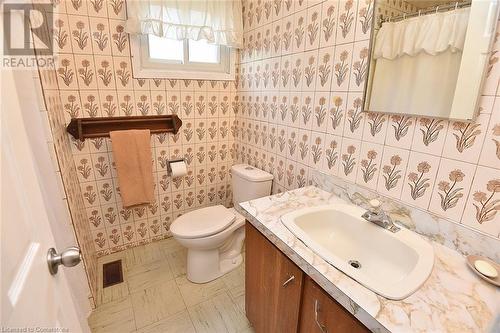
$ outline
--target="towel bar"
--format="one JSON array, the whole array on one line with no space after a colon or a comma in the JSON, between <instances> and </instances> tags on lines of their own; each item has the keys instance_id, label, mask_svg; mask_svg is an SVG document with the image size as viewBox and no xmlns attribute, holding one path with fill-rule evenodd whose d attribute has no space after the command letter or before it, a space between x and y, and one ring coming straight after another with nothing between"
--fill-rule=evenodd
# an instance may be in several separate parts
<instances>
[{"instance_id":1,"label":"towel bar","mask_svg":"<svg viewBox=\"0 0 500 333\"><path fill-rule=\"evenodd\" d=\"M157 116L141 116L119 117L82 118L73 118L67 126L67 132L71 134L74 138L82 141L87 138L108 137L110 131L137 129L150 129L152 134L167 132L176 134L182 125L181 119L176 115L159 115Z\"/></svg>"}]
</instances>

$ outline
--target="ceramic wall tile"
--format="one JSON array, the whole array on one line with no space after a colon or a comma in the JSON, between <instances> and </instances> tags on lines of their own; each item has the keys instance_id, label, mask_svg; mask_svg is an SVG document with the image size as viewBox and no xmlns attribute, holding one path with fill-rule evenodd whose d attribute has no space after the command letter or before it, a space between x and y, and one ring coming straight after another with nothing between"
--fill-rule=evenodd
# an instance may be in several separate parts
<instances>
[{"instance_id":1,"label":"ceramic wall tile","mask_svg":"<svg viewBox=\"0 0 500 333\"><path fill-rule=\"evenodd\" d=\"M412 144L412 150L433 154L434 155L441 156L449 123L442 119L422 117L415 120L416 122L416 126Z\"/></svg>"},{"instance_id":2,"label":"ceramic wall tile","mask_svg":"<svg viewBox=\"0 0 500 333\"><path fill-rule=\"evenodd\" d=\"M482 147L482 151L480 156L479 163L481 165L487 166L495 168L499 168L500 162L500 98L496 97L493 110L489 124L486 134L484 143Z\"/></svg>"},{"instance_id":3,"label":"ceramic wall tile","mask_svg":"<svg viewBox=\"0 0 500 333\"><path fill-rule=\"evenodd\" d=\"M373 143L363 142L362 143L360 154L360 160L356 179L356 183L367 187L372 189L376 189L379 176L379 169L381 168L381 164L383 153L383 145Z\"/></svg>"},{"instance_id":4,"label":"ceramic wall tile","mask_svg":"<svg viewBox=\"0 0 500 333\"><path fill-rule=\"evenodd\" d=\"M332 80L332 89L338 91L348 91L349 85L350 74L352 69L351 66L353 47L353 43L334 46L335 47L334 70L334 74Z\"/></svg>"},{"instance_id":5,"label":"ceramic wall tile","mask_svg":"<svg viewBox=\"0 0 500 333\"><path fill-rule=\"evenodd\" d=\"M494 237L500 237L500 215L497 214L499 210L498 204L500 201L500 170L479 166L476 169L475 175L465 208L461 221L465 224L470 226Z\"/></svg>"},{"instance_id":6,"label":"ceramic wall tile","mask_svg":"<svg viewBox=\"0 0 500 333\"><path fill-rule=\"evenodd\" d=\"M496 169L500 168L496 142L500 105L496 96L498 87L497 42L491 55L488 76L479 105L479 117L472 124L430 118L362 112L363 96L374 2L345 0L309 1L297 1L288 9L286 0L280 2L280 13L276 14L274 2L252 0L245 3L246 8L252 8L252 25L245 24L245 48L242 52L240 76L236 97L238 109L231 131L236 137L233 153L236 159L271 171L275 177L273 194L300 186L297 177L302 171L308 178L313 169L341 177L424 210L429 210L455 222L461 222L461 213L439 212L439 194L436 194L439 178L448 179L446 175L438 174L443 160L470 163L473 167L477 164ZM417 8L405 2L385 1L377 17L415 12ZM256 25L257 8L262 8L262 25ZM289 28L293 26L293 38L291 52L288 45ZM345 174L344 164L354 160L353 170ZM262 53L256 55L258 41L262 39ZM391 157L397 168L391 177ZM385 187L386 177L391 178L390 190ZM256 77L260 77L262 83L258 86ZM265 127L265 134L256 134ZM313 154L321 157L316 163ZM319 18L319 33L315 28ZM330 75L327 64L331 64ZM325 106L328 110L323 118ZM438 207L428 207L435 203Z\"/></svg>"},{"instance_id":7,"label":"ceramic wall tile","mask_svg":"<svg viewBox=\"0 0 500 333\"><path fill-rule=\"evenodd\" d=\"M340 157L340 161L338 175L342 178L354 182L356 178L358 167L357 167L360 162L361 141L347 138L343 138L342 143L342 147Z\"/></svg>"},{"instance_id":8,"label":"ceramic wall tile","mask_svg":"<svg viewBox=\"0 0 500 333\"><path fill-rule=\"evenodd\" d=\"M70 29L68 17L66 14L59 14L54 22L53 30L52 30L55 42L54 45L58 53L71 53L72 51L71 38L72 40L73 36Z\"/></svg>"},{"instance_id":9,"label":"ceramic wall tile","mask_svg":"<svg viewBox=\"0 0 500 333\"><path fill-rule=\"evenodd\" d=\"M97 138L83 142L65 139L67 143L67 151L56 149L58 159L73 155L72 167L73 174L65 178L64 184L66 191L74 195L84 213L80 214L74 206L70 207L75 226L83 231L77 237L91 240L84 258L103 255L169 236L168 226L172 221L172 212L178 215L196 207L203 207L210 204L231 204L230 178L227 176L234 157L230 152L234 140L231 128L237 106L234 101L240 99L233 91L235 85L227 82L196 80L145 79L133 77L128 36L124 31L126 4L124 0L88 0L68 1L64 4L68 14L61 15L53 28L59 39L57 49L60 54L55 73L58 82L54 84L49 75L44 75L41 81L47 105L53 105L58 97L60 109L51 108L49 119L61 129L55 134L65 136L64 126L74 117L102 117L169 114L177 114L185 121L181 132L175 135L158 135L152 137L156 202L148 207L132 210L123 208L109 139ZM189 172L187 176L179 179L172 179L166 175L166 161L170 158L185 158ZM245 80L253 89L262 87L261 70L253 65L245 72L251 76ZM252 142L261 142L260 125L252 124ZM255 106L261 101L251 96L248 100L254 118L260 119ZM214 184L217 195L213 201L208 201L206 184ZM280 65L277 61L276 91L281 80ZM253 33L252 47L258 50L256 38L264 38ZM90 262L86 264L92 275L94 262ZM97 230L90 237L83 233Z\"/></svg>"},{"instance_id":10,"label":"ceramic wall tile","mask_svg":"<svg viewBox=\"0 0 500 333\"><path fill-rule=\"evenodd\" d=\"M372 23L374 6L375 6L375 1L371 0L367 0L369 1L360 2L358 6L357 11L356 31L355 40L369 40L370 36L370 32Z\"/></svg>"},{"instance_id":11,"label":"ceramic wall tile","mask_svg":"<svg viewBox=\"0 0 500 333\"><path fill-rule=\"evenodd\" d=\"M338 1L333 1L329 0L322 3L322 16L320 38L320 46L322 47L331 46L335 44L336 35L337 27L338 5Z\"/></svg>"},{"instance_id":12,"label":"ceramic wall tile","mask_svg":"<svg viewBox=\"0 0 500 333\"><path fill-rule=\"evenodd\" d=\"M401 200L408 204L424 209L427 209L431 198L437 172L439 167L440 159L439 157L412 151L409 157L405 178L402 179L403 185Z\"/></svg>"},{"instance_id":13,"label":"ceramic wall tile","mask_svg":"<svg viewBox=\"0 0 500 333\"><path fill-rule=\"evenodd\" d=\"M409 149L412 145L413 138L415 130L415 126L417 119L410 116L402 115L387 115L387 119L388 125L386 137L385 142L386 145L402 148Z\"/></svg>"},{"instance_id":14,"label":"ceramic wall tile","mask_svg":"<svg viewBox=\"0 0 500 333\"><path fill-rule=\"evenodd\" d=\"M429 210L438 215L457 221L461 218L474 176L476 167L472 164L442 158L436 179L429 207Z\"/></svg>"},{"instance_id":15,"label":"ceramic wall tile","mask_svg":"<svg viewBox=\"0 0 500 333\"><path fill-rule=\"evenodd\" d=\"M486 133L486 131L490 118L490 114L484 113L479 115L474 123L456 121L452 121L449 127L444 146L443 153L444 157L477 164Z\"/></svg>"},{"instance_id":16,"label":"ceramic wall tile","mask_svg":"<svg viewBox=\"0 0 500 333\"><path fill-rule=\"evenodd\" d=\"M355 35L355 31L357 19L357 13L358 1L348 0L340 0L338 6L339 6L338 23L337 33L336 44L342 44L354 41Z\"/></svg>"},{"instance_id":17,"label":"ceramic wall tile","mask_svg":"<svg viewBox=\"0 0 500 333\"><path fill-rule=\"evenodd\" d=\"M89 20L88 16L72 15L68 15L70 31L72 36L71 40L72 44L72 49L75 54L92 54L93 52L92 43Z\"/></svg>"},{"instance_id":18,"label":"ceramic wall tile","mask_svg":"<svg viewBox=\"0 0 500 333\"><path fill-rule=\"evenodd\" d=\"M194 208L215 204L231 204L231 191L228 171L233 161L253 164L275 175L273 194L301 186L309 181L311 170L317 169L402 200L407 203L498 237L498 217L479 224L473 215L483 196L474 192L491 194L486 185L491 179L482 179L482 174L494 175L499 166L497 137L500 120L500 104L497 97L499 68L495 52L491 53L479 119L471 124L481 129L471 145L457 153L455 135L461 131L452 122L428 118L390 115L367 115L361 112L364 81L365 50L370 33L367 28L373 1L252 1L244 2L245 39L235 82L164 79L143 79L133 77L128 36L124 31L126 16L126 0L66 0L56 10L61 13L53 28L58 37L58 62L54 71L41 71L40 77L56 152L75 230L83 249L84 261L92 288L96 274L95 257L169 236L169 225L176 216ZM81 143L66 136L64 126L73 117L130 116L144 114L179 114L184 125L177 135L154 136L153 141L157 201L143 212L123 209L109 140L87 140ZM449 182L450 166L459 167L465 175L461 184L463 195L454 206L442 211L439 182ZM185 157L190 175L177 179L168 177L162 163L173 157ZM396 152L401 158L397 187L385 191L384 165L392 166L390 159ZM431 169L423 174L430 184L421 196L413 199L410 182L428 168L419 164L427 160ZM392 13L408 12L416 8L391 2L386 4ZM378 164L374 176L365 183L362 172L371 164ZM93 71L92 79L85 81L90 75L86 68ZM346 175L345 168L355 163Z\"/></svg>"},{"instance_id":19,"label":"ceramic wall tile","mask_svg":"<svg viewBox=\"0 0 500 333\"><path fill-rule=\"evenodd\" d=\"M406 167L408 163L409 151L407 150L385 146L381 163L381 167L379 171L379 179L377 187L377 191L392 198L399 199L404 185L404 176L406 171Z\"/></svg>"},{"instance_id":20,"label":"ceramic wall tile","mask_svg":"<svg viewBox=\"0 0 500 333\"><path fill-rule=\"evenodd\" d=\"M307 23L306 28L305 49L306 51L318 48L320 43L320 37L321 21L322 23L321 16L322 12L321 11L321 5L315 5L307 9L307 17L306 21Z\"/></svg>"}]
</instances>

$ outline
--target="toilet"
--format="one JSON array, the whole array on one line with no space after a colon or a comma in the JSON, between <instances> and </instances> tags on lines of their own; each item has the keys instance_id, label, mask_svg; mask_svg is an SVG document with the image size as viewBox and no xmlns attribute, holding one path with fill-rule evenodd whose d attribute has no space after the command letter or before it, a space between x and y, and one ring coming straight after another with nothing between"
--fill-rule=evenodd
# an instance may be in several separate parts
<instances>
[{"instance_id":1,"label":"toilet","mask_svg":"<svg viewBox=\"0 0 500 333\"><path fill-rule=\"evenodd\" d=\"M170 227L173 237L182 245L188 249L187 260L187 279L195 283L205 283L213 280L225 274L239 266L244 259L241 253L245 235L244 230L245 218L233 208L226 208L220 204L191 211L177 218ZM233 195L233 205L250 200L270 195L273 175L264 171L246 164L239 164L231 167Z\"/></svg>"}]
</instances>

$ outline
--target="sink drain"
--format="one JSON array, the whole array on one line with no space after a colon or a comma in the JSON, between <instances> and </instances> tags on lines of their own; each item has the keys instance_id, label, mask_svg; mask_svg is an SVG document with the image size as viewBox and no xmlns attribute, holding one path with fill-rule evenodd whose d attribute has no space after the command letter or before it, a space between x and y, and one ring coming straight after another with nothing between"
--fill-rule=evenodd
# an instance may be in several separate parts
<instances>
[{"instance_id":1,"label":"sink drain","mask_svg":"<svg viewBox=\"0 0 500 333\"><path fill-rule=\"evenodd\" d=\"M361 268L361 265L359 261L355 260L349 260L348 262L351 267L352 265L352 267L357 269Z\"/></svg>"}]
</instances>

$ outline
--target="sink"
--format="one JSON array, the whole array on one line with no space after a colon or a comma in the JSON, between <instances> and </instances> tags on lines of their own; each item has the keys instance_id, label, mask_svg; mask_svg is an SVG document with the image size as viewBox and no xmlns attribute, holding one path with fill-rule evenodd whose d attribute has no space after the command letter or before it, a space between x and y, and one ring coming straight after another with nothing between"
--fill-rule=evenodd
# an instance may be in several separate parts
<instances>
[{"instance_id":1,"label":"sink","mask_svg":"<svg viewBox=\"0 0 500 333\"><path fill-rule=\"evenodd\" d=\"M282 216L282 223L298 238L308 247L330 264L361 284L378 294L389 299L398 300L404 299L413 293L424 283L431 273L434 261L434 250L430 243L425 240L419 235L405 228L393 233L360 217L366 211L360 207L344 203L337 203L329 205L306 208L295 211Z\"/></svg>"}]
</instances>

